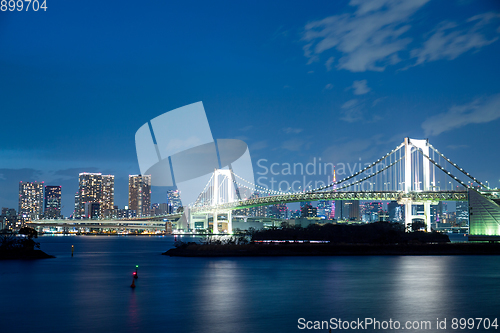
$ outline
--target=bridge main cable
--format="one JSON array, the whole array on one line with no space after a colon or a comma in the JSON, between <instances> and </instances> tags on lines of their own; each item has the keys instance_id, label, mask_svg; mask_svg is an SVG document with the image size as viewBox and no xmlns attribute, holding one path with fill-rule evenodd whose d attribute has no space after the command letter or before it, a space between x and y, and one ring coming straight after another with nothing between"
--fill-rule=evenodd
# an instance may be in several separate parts
<instances>
[{"instance_id":1,"label":"bridge main cable","mask_svg":"<svg viewBox=\"0 0 500 333\"><path fill-rule=\"evenodd\" d=\"M418 152L441 170L451 177L456 181L466 188L470 187L468 185L460 180L460 179L452 174L444 168L431 158L424 153L423 153L422 149L417 147L410 143L413 147L415 147ZM480 184L479 181L478 184Z\"/></svg>"},{"instance_id":2,"label":"bridge main cable","mask_svg":"<svg viewBox=\"0 0 500 333\"><path fill-rule=\"evenodd\" d=\"M337 191L353 186L365 181L370 178L371 178L388 169L399 162L404 159L404 156L386 166L375 173L354 182L355 183L346 184L335 190ZM313 193L317 191L313 190L311 191L305 193Z\"/></svg>"},{"instance_id":3,"label":"bridge main cable","mask_svg":"<svg viewBox=\"0 0 500 333\"><path fill-rule=\"evenodd\" d=\"M452 165L458 170L471 179L475 182L480 185L484 188L488 189L489 187L484 185L484 184L467 172L462 168L460 168L457 164L453 162L445 156L430 144L429 145L433 151L440 155L442 157L449 163Z\"/></svg>"},{"instance_id":4,"label":"bridge main cable","mask_svg":"<svg viewBox=\"0 0 500 333\"><path fill-rule=\"evenodd\" d=\"M404 142L397 147L376 161L369 165L363 169L355 173L350 176L343 179L324 186L313 189L308 192L311 192L319 191L333 186L338 185L355 177L365 172L374 166L387 158L404 146ZM367 178L369 178L373 176L372 174L371 176Z\"/></svg>"}]
</instances>

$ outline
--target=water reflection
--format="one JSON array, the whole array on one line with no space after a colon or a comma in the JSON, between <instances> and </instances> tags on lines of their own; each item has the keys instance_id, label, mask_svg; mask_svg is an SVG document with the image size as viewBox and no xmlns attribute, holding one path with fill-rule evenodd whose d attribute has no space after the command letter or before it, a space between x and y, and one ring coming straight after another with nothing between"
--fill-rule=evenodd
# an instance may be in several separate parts
<instances>
[{"instance_id":1,"label":"water reflection","mask_svg":"<svg viewBox=\"0 0 500 333\"><path fill-rule=\"evenodd\" d=\"M41 237L42 249L56 255L57 259L34 261L5 261L0 263L0 282L3 287L0 312L5 320L2 325L2 332L132 332L297 332L297 318L305 318L309 320L350 319L373 317L383 320L433 320L437 318L496 317L500 306L500 256L421 256L230 258L172 258L159 255L173 245L173 238L137 237L74 237L70 239ZM140 267L136 290L131 290L132 272L137 263ZM71 258L71 244L75 244L75 256ZM30 320L23 320L28 312Z\"/></svg>"},{"instance_id":2,"label":"water reflection","mask_svg":"<svg viewBox=\"0 0 500 333\"><path fill-rule=\"evenodd\" d=\"M452 267L456 257L448 256L402 256L397 258L397 263L394 267L392 298L394 302L390 302L389 313L396 314L401 317L405 316L405 320L435 320L437 316L443 316L446 312L450 310L449 306L456 302L450 289L450 279L453 279L452 272Z\"/></svg>"}]
</instances>

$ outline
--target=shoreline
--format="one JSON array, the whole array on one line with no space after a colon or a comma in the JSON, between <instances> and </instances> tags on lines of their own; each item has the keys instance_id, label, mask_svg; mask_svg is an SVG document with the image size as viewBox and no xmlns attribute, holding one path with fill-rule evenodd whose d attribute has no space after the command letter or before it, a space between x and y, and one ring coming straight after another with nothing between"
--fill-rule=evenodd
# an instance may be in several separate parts
<instances>
[{"instance_id":1,"label":"shoreline","mask_svg":"<svg viewBox=\"0 0 500 333\"><path fill-rule=\"evenodd\" d=\"M54 256L50 255L46 253L41 250L32 250L30 251L12 251L0 252L0 260L27 260L44 259L57 258Z\"/></svg>"},{"instance_id":2,"label":"shoreline","mask_svg":"<svg viewBox=\"0 0 500 333\"><path fill-rule=\"evenodd\" d=\"M500 255L500 243L445 243L423 244L313 244L309 243L265 244L227 245L208 245L189 243L176 248L171 249L161 254L173 257L261 257L292 256L356 256L379 255Z\"/></svg>"}]
</instances>

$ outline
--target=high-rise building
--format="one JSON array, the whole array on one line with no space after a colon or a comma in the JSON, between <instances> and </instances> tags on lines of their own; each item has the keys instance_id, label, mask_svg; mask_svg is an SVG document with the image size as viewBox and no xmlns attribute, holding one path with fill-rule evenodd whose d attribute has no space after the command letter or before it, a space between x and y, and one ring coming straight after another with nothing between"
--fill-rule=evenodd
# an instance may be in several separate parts
<instances>
[{"instance_id":1,"label":"high-rise building","mask_svg":"<svg viewBox=\"0 0 500 333\"><path fill-rule=\"evenodd\" d=\"M79 173L79 181L78 204L78 208L75 212L75 218L90 218L90 216L87 216L85 212L85 203L100 203L102 195L102 173Z\"/></svg>"},{"instance_id":2,"label":"high-rise building","mask_svg":"<svg viewBox=\"0 0 500 333\"><path fill-rule=\"evenodd\" d=\"M249 208L249 215L247 216L258 217L266 217L267 215L267 206L256 206L258 207L253 207ZM260 193L256 192L250 197L250 199L254 199L259 198L259 194Z\"/></svg>"},{"instance_id":3,"label":"high-rise building","mask_svg":"<svg viewBox=\"0 0 500 333\"><path fill-rule=\"evenodd\" d=\"M102 191L100 203L100 214L101 218L108 217L108 218L112 216L112 212L114 208L114 175L102 175Z\"/></svg>"},{"instance_id":4,"label":"high-rise building","mask_svg":"<svg viewBox=\"0 0 500 333\"><path fill-rule=\"evenodd\" d=\"M311 201L303 201L301 202L300 203L300 207L302 208L307 205L311 205Z\"/></svg>"},{"instance_id":5,"label":"high-rise building","mask_svg":"<svg viewBox=\"0 0 500 333\"><path fill-rule=\"evenodd\" d=\"M468 202L464 201L457 201L456 204L456 222L458 226L464 227L468 226L469 220L469 207Z\"/></svg>"},{"instance_id":6,"label":"high-rise building","mask_svg":"<svg viewBox=\"0 0 500 333\"><path fill-rule=\"evenodd\" d=\"M318 200L317 211L317 216L322 218L329 219L332 213L332 201L330 201L320 200L319 202Z\"/></svg>"},{"instance_id":7,"label":"high-rise building","mask_svg":"<svg viewBox=\"0 0 500 333\"><path fill-rule=\"evenodd\" d=\"M301 217L316 217L317 215L317 208L312 206L310 203L306 203L302 206L301 207Z\"/></svg>"},{"instance_id":8,"label":"high-rise building","mask_svg":"<svg viewBox=\"0 0 500 333\"><path fill-rule=\"evenodd\" d=\"M19 204L18 215L22 223L32 220L39 219L43 216L43 182L39 183L35 182L20 182L19 187Z\"/></svg>"},{"instance_id":9,"label":"high-rise building","mask_svg":"<svg viewBox=\"0 0 500 333\"><path fill-rule=\"evenodd\" d=\"M401 205L396 201L392 201L387 204L387 209L389 216L389 220L393 222L401 222L402 220L402 214L401 216L402 209L402 205Z\"/></svg>"},{"instance_id":10,"label":"high-rise building","mask_svg":"<svg viewBox=\"0 0 500 333\"><path fill-rule=\"evenodd\" d=\"M169 207L167 203L153 203L152 206L151 211L151 215L159 216L169 214Z\"/></svg>"},{"instance_id":11,"label":"high-rise building","mask_svg":"<svg viewBox=\"0 0 500 333\"><path fill-rule=\"evenodd\" d=\"M169 213L176 213L178 209L178 208L182 207L182 203L180 197L180 191L178 190L171 190L167 191L167 203L169 207L168 210Z\"/></svg>"},{"instance_id":12,"label":"high-rise building","mask_svg":"<svg viewBox=\"0 0 500 333\"><path fill-rule=\"evenodd\" d=\"M129 175L129 209L137 211L137 217L150 216L151 202L151 175Z\"/></svg>"},{"instance_id":13,"label":"high-rise building","mask_svg":"<svg viewBox=\"0 0 500 333\"><path fill-rule=\"evenodd\" d=\"M385 205L381 202L365 202L361 204L359 204L360 210L361 219L362 221L367 223L376 222L380 220L380 215L384 215L384 217L385 217L383 205L384 206ZM345 219L350 219L349 217Z\"/></svg>"},{"instance_id":14,"label":"high-rise building","mask_svg":"<svg viewBox=\"0 0 500 333\"><path fill-rule=\"evenodd\" d=\"M267 207L267 210L266 217L278 218L285 219L288 217L288 209L286 204L284 203L278 203L280 204L275 204Z\"/></svg>"},{"instance_id":15,"label":"high-rise building","mask_svg":"<svg viewBox=\"0 0 500 333\"><path fill-rule=\"evenodd\" d=\"M49 219L57 219L61 218L61 186L45 186L45 190L44 199L45 197L44 206L44 218Z\"/></svg>"},{"instance_id":16,"label":"high-rise building","mask_svg":"<svg viewBox=\"0 0 500 333\"><path fill-rule=\"evenodd\" d=\"M79 191L75 193L75 200L74 207L73 218L81 217L79 215L79 208L80 210L79 201Z\"/></svg>"},{"instance_id":17,"label":"high-rise building","mask_svg":"<svg viewBox=\"0 0 500 333\"><path fill-rule=\"evenodd\" d=\"M99 202L86 202L85 205L85 215L86 219L99 219L100 217L100 213L101 211Z\"/></svg>"},{"instance_id":18,"label":"high-rise building","mask_svg":"<svg viewBox=\"0 0 500 333\"><path fill-rule=\"evenodd\" d=\"M337 207L335 208L336 219L341 220L345 220L356 221L360 220L360 208L359 201L355 200L336 200L335 203Z\"/></svg>"},{"instance_id":19,"label":"high-rise building","mask_svg":"<svg viewBox=\"0 0 500 333\"><path fill-rule=\"evenodd\" d=\"M3 207L1 211L0 219L0 223L1 225L0 229L9 229L9 230L14 228L19 227L18 222L16 210L13 208L7 208Z\"/></svg>"}]
</instances>

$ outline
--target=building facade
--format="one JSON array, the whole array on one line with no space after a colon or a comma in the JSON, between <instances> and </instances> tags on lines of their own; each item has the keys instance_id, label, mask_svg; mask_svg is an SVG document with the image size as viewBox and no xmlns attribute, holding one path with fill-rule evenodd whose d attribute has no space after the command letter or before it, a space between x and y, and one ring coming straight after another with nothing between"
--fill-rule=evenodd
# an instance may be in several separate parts
<instances>
[{"instance_id":1,"label":"building facade","mask_svg":"<svg viewBox=\"0 0 500 333\"><path fill-rule=\"evenodd\" d=\"M18 216L22 224L28 221L39 219L43 217L43 182L40 183L36 182L20 182L19 187L19 203Z\"/></svg>"},{"instance_id":2,"label":"building facade","mask_svg":"<svg viewBox=\"0 0 500 333\"><path fill-rule=\"evenodd\" d=\"M176 213L179 208L182 207L182 203L180 197L180 191L178 190L169 190L168 192L167 190L167 195L168 213Z\"/></svg>"},{"instance_id":3,"label":"building facade","mask_svg":"<svg viewBox=\"0 0 500 333\"><path fill-rule=\"evenodd\" d=\"M114 185L115 175L102 175L102 191L100 203L100 218L111 218L113 214L112 213L114 209Z\"/></svg>"},{"instance_id":4,"label":"building facade","mask_svg":"<svg viewBox=\"0 0 500 333\"><path fill-rule=\"evenodd\" d=\"M61 196L62 190L61 186L45 186L44 203L44 219L57 219L61 218Z\"/></svg>"},{"instance_id":5,"label":"building facade","mask_svg":"<svg viewBox=\"0 0 500 333\"><path fill-rule=\"evenodd\" d=\"M77 208L75 210L74 218L90 218L90 216L87 216L85 208L87 203L100 203L102 195L102 173L79 173L79 187Z\"/></svg>"},{"instance_id":6,"label":"building facade","mask_svg":"<svg viewBox=\"0 0 500 333\"><path fill-rule=\"evenodd\" d=\"M129 204L128 208L137 212L137 217L150 216L151 204L151 175L129 175Z\"/></svg>"}]
</instances>

